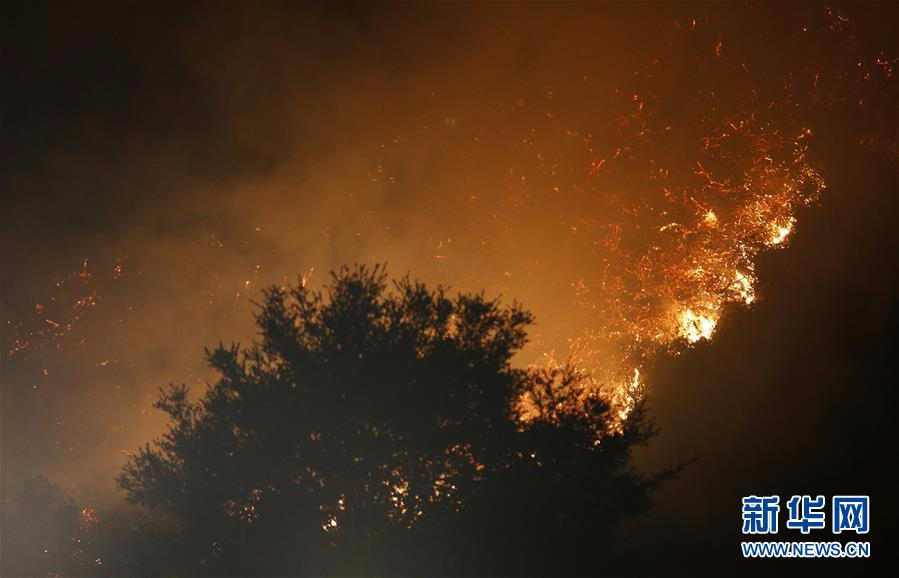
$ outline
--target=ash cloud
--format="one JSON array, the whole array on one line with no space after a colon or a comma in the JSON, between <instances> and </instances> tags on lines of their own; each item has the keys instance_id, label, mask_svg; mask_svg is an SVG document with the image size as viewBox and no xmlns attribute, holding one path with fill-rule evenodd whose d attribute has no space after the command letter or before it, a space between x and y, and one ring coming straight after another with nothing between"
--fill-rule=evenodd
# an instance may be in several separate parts
<instances>
[{"instance_id":1,"label":"ash cloud","mask_svg":"<svg viewBox=\"0 0 899 578\"><path fill-rule=\"evenodd\" d=\"M294 283L305 273L317 285L329 269L351 261L388 262L393 275L408 271L425 282L519 299L539 316L532 336L543 348L564 347L572 329L590 325L574 304L586 249L560 243L547 205L527 204L532 190L509 183L522 178L547 179L520 143L553 112L556 124L580 132L590 118L615 119L616 89L626 91L659 53L666 56L672 76L657 81L666 115L687 119L679 75L692 78L713 72L686 68L693 50L714 54L717 30L747 28L805 49L787 58L777 46L747 44L754 34L723 38L724 56L743 54L760 91L779 94L792 66L805 79L836 50L798 37L802 21L825 26L819 7L735 8L632 6L302 6L235 4L176 9L126 5L9 8L3 25L2 288L3 350L13 349L19 332L44 331L26 350L2 359L2 486L5 494L31 475L45 473L86 504L117 501L112 482L128 452L162 431L161 415L150 407L158 387L174 380L199 386L212 377L202 363L203 346L254 338L251 301L266 284ZM698 400L685 407L674 394L697 379L688 368L656 368L659 416L669 432L710 410ZM752 434L732 430L721 444L697 441L703 435L685 426L657 462L671 454L718 453ZM850 127L844 141L888 142L896 137L869 109L844 113ZM863 54L876 55L885 31L872 8L858 8ZM63 336L53 338L46 320L70 314L75 300L96 294L97 301ZM667 165L693 162L677 146L659 151ZM548 156L560 156L568 145L536 135ZM751 356L743 343L721 353L721 362ZM623 185L614 190L635 202L653 194ZM752 312L733 321L759 337L768 329L748 322ZM81 269L85 258L90 277L54 283ZM673 361L716 355L714 345ZM841 163L827 146L818 160ZM777 387L761 385L758 394L776 396ZM738 415L742 409L724 403L726 415ZM839 243L830 249L842 256L851 251ZM895 166L887 164L879 174L895 174Z\"/></svg>"}]
</instances>

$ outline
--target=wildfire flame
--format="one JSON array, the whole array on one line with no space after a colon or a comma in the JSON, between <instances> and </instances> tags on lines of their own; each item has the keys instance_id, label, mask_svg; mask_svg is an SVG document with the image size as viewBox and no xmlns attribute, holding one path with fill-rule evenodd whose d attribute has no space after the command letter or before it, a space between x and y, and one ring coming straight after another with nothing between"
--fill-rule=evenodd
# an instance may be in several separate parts
<instances>
[{"instance_id":1,"label":"wildfire flame","mask_svg":"<svg viewBox=\"0 0 899 578\"><path fill-rule=\"evenodd\" d=\"M545 88L529 98L520 98L464 135L462 122L454 123L446 137L459 147L506 146L513 143L504 180L455 201L463 206L446 210L469 215L469 230L446 226L428 241L438 246L441 266L452 268L454 253L470 243L502 256L504 277L562 279L572 299L569 317L549 320L551 325L567 327L567 350L549 338L535 344L550 351L533 364L549 368L573 364L585 370L582 388L606 396L622 421L639 401L651 362L659 353L676 353L712 338L728 305L750 306L756 301L756 260L761 251L783 247L796 227L797 210L815 203L826 184L807 154L813 131L797 123L790 112L793 95L788 87L775 100L761 100L746 69L729 61L720 36L713 35L708 50L696 55L695 68L716 70L714 77L743 86L746 95L723 99L705 77L689 89L697 94L689 123L666 113L659 79L674 78L683 83L680 69L660 58L635 73L631 85L610 90L593 85L586 74L578 96L598 106L579 113L558 110L556 102L567 96L561 89ZM396 184L390 168L410 149L427 150L430 144L426 137L396 139L386 146L371 179L388 189ZM458 172L490 173L472 153ZM460 260L452 276L465 280L465 263ZM529 417L527 400L523 401L522 418ZM455 239L451 248L441 243L443 238ZM682 34L696 34L696 24ZM566 262L579 264L573 273Z\"/></svg>"},{"instance_id":2,"label":"wildfire flame","mask_svg":"<svg viewBox=\"0 0 899 578\"><path fill-rule=\"evenodd\" d=\"M262 228L249 223L240 240L204 225L186 236L203 269L169 296L164 289L133 290L146 279L180 275L143 256L139 247L111 247L106 264L94 255L71 264L75 271L60 278L3 324L7 363L32 363L24 386L41 395L71 361L57 352L73 347L97 373L144 366L159 357L159 334L183 335L183 324L155 328L146 341L117 339L154 325L146 321L163 311L209 310L207 318L249 317L250 302L262 284L314 283L314 266L297 278L271 278L273 270L296 271L298 254L385 260L416 246L425 257L410 257L409 269L427 281L439 274L460 290L520 297L538 316L528 361L543 369L572 364L580 371L579 394L604 396L621 425L643 397L656 356L677 353L712 340L728 307L750 307L757 301L757 259L762 252L784 248L801 230L798 211L816 202L826 184L807 153L814 136L802 119L799 90L811 94L804 102L827 107L827 70L798 71L775 90L763 90L726 36L700 19L673 22L667 44L682 60L655 58L621 76L600 79L602 69L575 74L561 86L515 87L490 102L443 110L434 104L409 134L388 136L363 178L372 198L389 205L413 165L428 172L411 186L428 187L433 172L445 186L428 195L411 219L423 224L379 222L385 245L365 245L366 252L336 245L361 234L341 229L345 214L321 218L304 203L302 216L314 222L317 242L303 236L300 251L263 241ZM455 499L451 475L444 477L427 493L398 478L386 491L399 516L414 519L423 499ZM831 84L893 79L896 58L881 53L831 73ZM176 376L153 375L135 407L115 406L124 415L142 419L150 413L157 381ZM830 39L851 38L847 19L827 9L821 34ZM228 505L228 515L251 522L256 515L254 495ZM324 514L322 531L338 531L342 503ZM521 399L521 418L529 418L528 399ZM408 192L396 194L397 206L410 199ZM319 271L341 265L322 259ZM390 237L394 230L412 230L409 236ZM468 459L464 448L455 448L456 459ZM896 157L895 144L879 147ZM224 330L213 339L232 339ZM133 385L133 373L120 378Z\"/></svg>"}]
</instances>

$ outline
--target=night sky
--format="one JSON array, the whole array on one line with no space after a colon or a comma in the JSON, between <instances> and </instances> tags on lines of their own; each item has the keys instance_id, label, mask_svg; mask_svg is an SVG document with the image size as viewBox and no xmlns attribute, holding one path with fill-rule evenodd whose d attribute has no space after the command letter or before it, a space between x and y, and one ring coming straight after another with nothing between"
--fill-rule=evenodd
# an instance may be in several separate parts
<instances>
[{"instance_id":1,"label":"night sky","mask_svg":"<svg viewBox=\"0 0 899 578\"><path fill-rule=\"evenodd\" d=\"M895 504L893 475L899 209L895 60L899 27L895 5L676 4L300 5L273 3L174 4L118 3L89 5L18 4L2 8L0 137L2 373L2 495L5 500L29 477L45 475L80 502L102 510L121 502L113 480L132 450L163 432L164 416L151 407L159 387L171 382L200 386L215 376L204 365L203 346L253 339L253 303L268 284L323 283L329 270L351 262L388 263L390 274L521 301L538 319L520 364L539 363L550 350L563 357L575 337L609 330L609 296L631 295L625 284L613 290L601 271L634 271L641 249L659 243L658 225L685 216L656 209L668 201L664 182L645 178L645 167L670 169L670 181L692 186L698 155L682 144L725 119L751 118L769 138L808 130L806 162L827 185L806 202L795 202L785 243L757 242L752 256L754 301L716 295L714 332L695 342L676 332L651 347L638 339L603 342L588 363L611 376L639 356L640 382L661 433L636 458L647 472L695 459L679 478L661 488L654 509L623 527L625 542L638 551L637 572L694 574L714 562L742 571L811 572L822 566L807 560L753 565L739 560L740 497L751 494L871 494L872 548L880 562L893 556L886 538ZM597 235L620 225L634 232L608 253ZM627 148L617 140L652 131L651 146ZM661 295L682 276L647 276ZM687 215L704 202L698 189L677 206ZM589 205L566 200L585 189L597 195ZM737 150L732 158L750 167L754 152ZM671 306L659 299L648 308L661 317ZM628 346L626 362L607 362ZM712 248L732 249L732 235Z\"/></svg>"}]
</instances>

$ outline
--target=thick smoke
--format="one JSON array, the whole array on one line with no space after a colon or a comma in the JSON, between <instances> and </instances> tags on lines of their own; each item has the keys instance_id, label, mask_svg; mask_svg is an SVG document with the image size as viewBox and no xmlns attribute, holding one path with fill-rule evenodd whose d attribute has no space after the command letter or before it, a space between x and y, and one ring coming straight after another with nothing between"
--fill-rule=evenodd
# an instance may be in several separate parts
<instances>
[{"instance_id":1,"label":"thick smoke","mask_svg":"<svg viewBox=\"0 0 899 578\"><path fill-rule=\"evenodd\" d=\"M87 504L107 499L127 453L162 431L161 415L151 408L158 387L174 380L199 386L213 378L203 364L203 346L253 339L252 302L266 284L320 283L329 270L350 261L387 262L393 274L521 300L538 318L523 364L574 354L626 408L636 393L619 388L642 385L655 354L708 338L727 303L752 301L756 254L802 231L795 212L815 199L823 181L806 148L815 140L804 112L859 82L892 82L888 56L868 55L861 68L850 58L819 66L820 51L853 48L841 16L815 7L799 8L770 27L771 9L660 8L656 6L436 6L301 8L255 4L191 10L175 15L146 8L106 8L101 19L75 12L14 15L8 27L45 30L47 39L19 35L6 41L21 60L7 75L20 90L3 108L18 145L4 154L3 261L3 492L30 476L45 473ZM779 38L776 51L764 39Z\"/></svg>"}]
</instances>

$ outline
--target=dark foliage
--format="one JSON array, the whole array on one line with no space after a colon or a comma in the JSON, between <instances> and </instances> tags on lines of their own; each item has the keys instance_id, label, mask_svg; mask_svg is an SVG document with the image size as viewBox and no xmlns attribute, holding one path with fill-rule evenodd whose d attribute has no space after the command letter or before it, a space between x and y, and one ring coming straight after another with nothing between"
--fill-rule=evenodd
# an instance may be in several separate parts
<instances>
[{"instance_id":1,"label":"dark foliage","mask_svg":"<svg viewBox=\"0 0 899 578\"><path fill-rule=\"evenodd\" d=\"M171 386L156 405L172 417L169 432L130 459L118 481L130 501L175 519L180 531L175 569L221 575L521 573L577 572L596 562L597 551L611 556L612 532L619 518L646 508L649 493L668 473L647 479L630 468L630 449L654 433L638 408L622 431L611 431L608 409L599 399L574 400L578 377L573 370L542 371L514 369L510 360L524 344L531 315L516 305L506 307L479 294L451 297L404 278L389 291L383 269L358 267L337 272L324 294L301 287L268 289L258 317L261 340L247 348L221 345L207 354L221 378L196 402L184 386ZM516 415L516 401L527 391L536 392L538 416L524 424Z\"/></svg>"}]
</instances>

